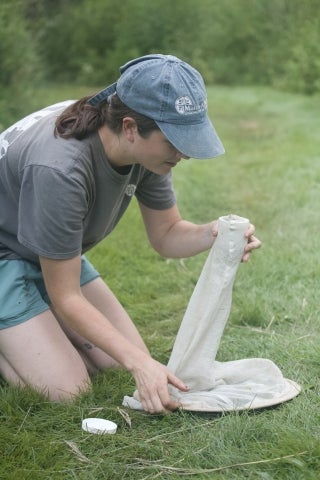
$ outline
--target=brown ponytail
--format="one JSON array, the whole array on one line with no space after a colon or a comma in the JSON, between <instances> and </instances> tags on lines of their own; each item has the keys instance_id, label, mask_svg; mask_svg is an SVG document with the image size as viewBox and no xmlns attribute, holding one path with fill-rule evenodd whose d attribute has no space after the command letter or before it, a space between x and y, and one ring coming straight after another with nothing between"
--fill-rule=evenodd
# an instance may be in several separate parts
<instances>
[{"instance_id":1,"label":"brown ponytail","mask_svg":"<svg viewBox=\"0 0 320 480\"><path fill-rule=\"evenodd\" d=\"M57 119L55 125L55 136L59 136L63 138L76 138L80 140L99 129L105 122L108 105L106 100L97 106L92 106L86 102L91 96L87 96L68 106L60 115Z\"/></svg>"},{"instance_id":2,"label":"brown ponytail","mask_svg":"<svg viewBox=\"0 0 320 480\"><path fill-rule=\"evenodd\" d=\"M55 136L59 136L66 139L71 138L82 139L94 132L104 125L106 125L115 133L120 134L122 127L122 120L126 117L131 117L137 122L138 131L141 136L146 138L153 131L159 129L155 121L143 115L136 112L125 105L115 93L109 101L110 103L106 100L95 106L90 105L88 101L92 96L86 96L67 107L58 117L55 124Z\"/></svg>"}]
</instances>

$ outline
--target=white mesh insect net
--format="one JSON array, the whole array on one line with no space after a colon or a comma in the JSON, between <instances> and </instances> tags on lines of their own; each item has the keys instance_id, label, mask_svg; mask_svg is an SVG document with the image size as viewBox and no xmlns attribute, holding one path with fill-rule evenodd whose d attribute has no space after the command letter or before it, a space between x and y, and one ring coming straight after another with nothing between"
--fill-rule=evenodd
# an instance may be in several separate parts
<instances>
[{"instance_id":1,"label":"white mesh insect net","mask_svg":"<svg viewBox=\"0 0 320 480\"><path fill-rule=\"evenodd\" d=\"M170 386L171 396L179 402L182 409L198 411L226 411L261 408L284 402L296 396L300 391L300 386L294 382L283 377L279 368L271 360L260 358L253 358L224 362L215 361L221 338L229 316L232 302L232 290L237 270L241 260L246 242L244 235L249 225L248 219L232 215L219 218L218 236L208 256L188 305L174 344L168 365L171 371L189 386L189 391L184 393ZM133 397L124 396L123 405L136 409L142 408L136 393Z\"/></svg>"}]
</instances>

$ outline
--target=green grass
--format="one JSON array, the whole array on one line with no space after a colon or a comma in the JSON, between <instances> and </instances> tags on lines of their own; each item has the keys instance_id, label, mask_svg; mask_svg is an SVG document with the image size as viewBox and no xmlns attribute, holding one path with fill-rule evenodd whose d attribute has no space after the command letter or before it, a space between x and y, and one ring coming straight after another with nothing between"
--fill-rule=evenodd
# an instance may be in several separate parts
<instances>
[{"instance_id":1,"label":"green grass","mask_svg":"<svg viewBox=\"0 0 320 480\"><path fill-rule=\"evenodd\" d=\"M135 384L126 371L109 371L95 378L92 391L68 405L49 404L42 396L30 391L21 392L1 382L0 409L0 478L17 480L58 479L181 479L317 480L320 472L320 400L319 378L320 356L319 338L320 318L319 311L320 263L318 257L319 233L320 174L319 99L280 93L266 88L209 88L211 115L228 153L214 160L182 162L173 172L181 212L184 217L199 223L229 213L247 216L256 226L257 236L263 240L263 248L255 253L248 264L240 266L235 283L232 310L218 353L218 359L224 361L257 356L270 358L281 368L285 376L301 383L302 393L292 401L267 410L220 415L179 412L166 416L152 416L130 410L131 428L120 412L123 395L132 393ZM166 364L184 312L207 254L181 261L161 259L148 245L136 203L133 204L115 231L88 255L133 318L155 357ZM119 426L115 436L95 436L81 432L81 419L89 416L98 416L114 420ZM39 92L39 105L62 99L86 94L86 89L75 92L67 89Z\"/></svg>"}]
</instances>

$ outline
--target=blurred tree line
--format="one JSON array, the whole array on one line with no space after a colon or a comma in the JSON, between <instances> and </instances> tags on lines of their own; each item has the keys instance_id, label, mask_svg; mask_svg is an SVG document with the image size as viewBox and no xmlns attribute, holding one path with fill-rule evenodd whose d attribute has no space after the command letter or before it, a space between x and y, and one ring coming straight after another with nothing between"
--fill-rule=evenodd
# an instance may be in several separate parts
<instances>
[{"instance_id":1,"label":"blurred tree line","mask_svg":"<svg viewBox=\"0 0 320 480\"><path fill-rule=\"evenodd\" d=\"M320 0L219 0L4 0L0 1L0 128L7 125L18 115L26 113L32 106L32 98L36 93L37 86L46 82L56 82L87 84L91 86L102 86L118 78L119 66L134 57L157 52L174 54L189 62L201 71L207 83L240 84L261 84L307 94L320 93Z\"/></svg>"}]
</instances>

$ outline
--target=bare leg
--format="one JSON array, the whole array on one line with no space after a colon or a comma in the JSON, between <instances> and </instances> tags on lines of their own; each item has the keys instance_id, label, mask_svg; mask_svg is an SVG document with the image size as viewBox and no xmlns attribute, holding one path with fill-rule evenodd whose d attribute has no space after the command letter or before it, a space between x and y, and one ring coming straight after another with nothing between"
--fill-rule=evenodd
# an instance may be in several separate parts
<instances>
[{"instance_id":1,"label":"bare leg","mask_svg":"<svg viewBox=\"0 0 320 480\"><path fill-rule=\"evenodd\" d=\"M37 390L47 394L51 400L58 401L71 399L81 391L88 389L91 384L88 372L93 373L107 368L119 366L114 359L79 335L61 322L59 323L53 313L49 310L19 325L6 329L0 330L0 373L9 382L21 386L28 384ZM99 277L83 286L83 292L87 299L108 318L125 337L144 351L149 352L139 333L128 315L114 295L107 286Z\"/></svg>"},{"instance_id":2,"label":"bare leg","mask_svg":"<svg viewBox=\"0 0 320 480\"><path fill-rule=\"evenodd\" d=\"M130 318L113 293L101 278L97 278L82 287L83 294L88 300L94 306L107 317L110 322L129 340L144 351L149 352L137 329ZM120 366L115 360L104 352L72 330L61 323L63 329L68 337L79 351L85 362L90 373L94 373L107 368Z\"/></svg>"},{"instance_id":3,"label":"bare leg","mask_svg":"<svg viewBox=\"0 0 320 480\"><path fill-rule=\"evenodd\" d=\"M71 399L81 391L88 389L90 385L90 379L85 365L81 357L64 333L51 311L47 311L21 324L0 331L0 372L7 381L21 386L27 384L39 391L48 395L50 400L58 401Z\"/></svg>"}]
</instances>

